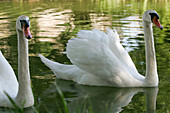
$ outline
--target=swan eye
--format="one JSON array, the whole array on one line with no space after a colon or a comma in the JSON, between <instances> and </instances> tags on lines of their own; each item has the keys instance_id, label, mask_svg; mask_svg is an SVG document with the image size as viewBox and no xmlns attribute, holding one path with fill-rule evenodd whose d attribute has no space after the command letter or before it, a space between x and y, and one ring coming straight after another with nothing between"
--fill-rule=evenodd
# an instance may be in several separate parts
<instances>
[{"instance_id":1,"label":"swan eye","mask_svg":"<svg viewBox=\"0 0 170 113\"><path fill-rule=\"evenodd\" d=\"M156 13L149 13L151 17L151 18L152 23L155 16L157 20L158 18L159 20L159 15Z\"/></svg>"},{"instance_id":2,"label":"swan eye","mask_svg":"<svg viewBox=\"0 0 170 113\"><path fill-rule=\"evenodd\" d=\"M149 13L151 16L151 20L156 26L162 30L163 28L164 27L160 24L159 19L159 17L157 13Z\"/></svg>"},{"instance_id":3,"label":"swan eye","mask_svg":"<svg viewBox=\"0 0 170 113\"><path fill-rule=\"evenodd\" d=\"M21 20L20 19L21 25L22 30L24 26L25 29L29 27L29 20L25 21L27 20Z\"/></svg>"},{"instance_id":4,"label":"swan eye","mask_svg":"<svg viewBox=\"0 0 170 113\"><path fill-rule=\"evenodd\" d=\"M21 29L22 29L24 34L27 39L31 39L32 37L30 30L29 26L30 28L30 24L29 20L20 20L21 25Z\"/></svg>"}]
</instances>

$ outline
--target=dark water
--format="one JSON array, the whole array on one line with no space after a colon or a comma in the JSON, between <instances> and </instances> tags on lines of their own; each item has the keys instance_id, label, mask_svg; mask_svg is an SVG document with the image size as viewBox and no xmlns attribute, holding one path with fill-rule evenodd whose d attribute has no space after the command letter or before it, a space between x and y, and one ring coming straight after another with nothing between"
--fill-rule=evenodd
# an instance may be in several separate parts
<instances>
[{"instance_id":1,"label":"dark water","mask_svg":"<svg viewBox=\"0 0 170 113\"><path fill-rule=\"evenodd\" d=\"M170 0L132 0L65 0L20 0L20 2L16 0L0 0L0 49L17 74L17 38L15 26L15 21L19 15L26 15L30 17L31 27L31 31L34 38L29 41L30 71L31 72L32 86L35 98L35 108L41 113L49 112L50 113L60 113L65 111L60 97L54 85L57 82L64 95L65 99L68 103L68 106L70 113L111 113L119 112L128 113L141 113L146 112L150 113L154 112L161 113L170 113L170 101L169 97L170 93L170 48ZM120 88L96 87L82 86L70 81L56 80L54 74L40 60L37 56L38 52L52 60L62 63L71 64L65 55L61 53L65 51L67 41L72 37L80 30L84 30L96 28L104 31L106 27L116 28L120 36L122 43L131 56L137 68L141 74L145 75L145 51L144 38L142 24L142 18L143 12L147 9L155 9L159 14L161 23L164 27L163 32L154 26L154 32L156 53L158 70L160 83L158 88ZM11 110L2 109L0 112L10 112Z\"/></svg>"}]
</instances>

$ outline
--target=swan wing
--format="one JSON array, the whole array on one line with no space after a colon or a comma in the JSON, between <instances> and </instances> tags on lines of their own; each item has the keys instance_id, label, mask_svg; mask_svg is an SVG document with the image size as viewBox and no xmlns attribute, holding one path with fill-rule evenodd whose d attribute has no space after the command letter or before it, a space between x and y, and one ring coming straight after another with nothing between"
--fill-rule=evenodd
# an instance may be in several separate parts
<instances>
[{"instance_id":1,"label":"swan wing","mask_svg":"<svg viewBox=\"0 0 170 113\"><path fill-rule=\"evenodd\" d=\"M4 98L4 90L7 94L8 92L8 95L12 97L16 97L16 96L18 92L18 84L17 79L13 70L9 63L7 61L2 54L0 50L0 81L1 79L0 84L0 100Z\"/></svg>"},{"instance_id":2,"label":"swan wing","mask_svg":"<svg viewBox=\"0 0 170 113\"><path fill-rule=\"evenodd\" d=\"M107 28L107 33L109 40L109 47L110 49L118 59L121 62L122 66L128 70L131 75L137 79L140 79L145 78L143 76L139 74L130 56L126 50L124 48L120 42L119 36L116 30L117 29L113 29L113 30L109 28Z\"/></svg>"},{"instance_id":3,"label":"swan wing","mask_svg":"<svg viewBox=\"0 0 170 113\"><path fill-rule=\"evenodd\" d=\"M70 59L72 63L81 69L90 73L98 77L103 80L111 83L115 86L120 86L120 85L124 86L126 83L127 76L128 77L130 81L132 77L126 69L127 68L124 68L119 60L111 50L109 46L109 39L107 34L101 31L94 29L92 31L84 30L78 31L80 32L76 35L80 38L74 38L67 43L67 55L69 59Z\"/></svg>"}]
</instances>

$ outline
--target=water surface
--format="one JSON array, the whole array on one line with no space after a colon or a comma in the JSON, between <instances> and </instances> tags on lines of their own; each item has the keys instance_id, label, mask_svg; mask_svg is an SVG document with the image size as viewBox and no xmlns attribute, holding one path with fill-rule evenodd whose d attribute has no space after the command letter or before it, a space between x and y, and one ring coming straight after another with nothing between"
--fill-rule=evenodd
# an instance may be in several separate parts
<instances>
[{"instance_id":1,"label":"water surface","mask_svg":"<svg viewBox=\"0 0 170 113\"><path fill-rule=\"evenodd\" d=\"M63 106L59 95L54 85L56 81L63 92L65 99L68 103L70 113L87 113L91 111L94 113L112 113L116 112L133 113L153 112L162 113L170 113L170 103L169 99L170 91L170 67L169 69L170 61L170 51L170 1L166 0L156 0L158 1L150 0L132 0L134 1L126 0L59 0L29 0L17 1L13 0L6 1L0 0L0 49L17 74L17 36L15 26L15 21L19 15L26 15L30 17L31 26L31 30L33 37L29 42L29 47L30 69L32 82L32 86L35 98L35 108L41 113L45 112L54 113L58 113L60 110L63 111ZM119 88L97 87L82 86L70 81L56 80L54 75L51 70L44 65L37 56L38 52L51 60L66 64L71 64L71 63L65 54L61 53L65 51L66 43L71 37L75 37L77 32L80 30L90 30L96 28L105 31L106 27L116 28L120 36L121 42L131 56L137 68L141 74L145 75L145 52L144 37L142 25L142 18L143 12L148 9L153 9L157 11L160 17L160 23L164 26L164 30L160 31L157 27L153 26L154 32L154 37L159 77L160 81L158 88L133 88L125 89ZM7 112L12 110L1 109L1 112Z\"/></svg>"}]
</instances>

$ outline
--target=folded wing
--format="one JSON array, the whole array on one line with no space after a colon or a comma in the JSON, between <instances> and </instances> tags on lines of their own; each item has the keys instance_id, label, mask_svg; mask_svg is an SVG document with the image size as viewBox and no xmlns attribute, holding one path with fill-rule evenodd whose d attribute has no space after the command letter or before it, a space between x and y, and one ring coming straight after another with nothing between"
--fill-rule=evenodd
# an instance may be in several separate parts
<instances>
[{"instance_id":1,"label":"folded wing","mask_svg":"<svg viewBox=\"0 0 170 113\"><path fill-rule=\"evenodd\" d=\"M123 83L125 86L126 82L125 82L127 77L132 78L133 78L127 70L122 64L114 53L110 48L109 43L109 36L105 33L101 31L94 29L92 31L84 30L81 31L76 35L80 38L74 38L68 42L67 47L67 55L69 59L70 59L72 63L81 69L90 73L96 76L105 81L112 83L114 86L119 85Z\"/></svg>"},{"instance_id":2,"label":"folded wing","mask_svg":"<svg viewBox=\"0 0 170 113\"><path fill-rule=\"evenodd\" d=\"M0 50L0 81L1 79L0 84L0 101L2 101L6 96L4 93L4 92L9 93L7 94L11 97L16 97L16 96L18 92L18 84L17 79L13 70L9 63L7 61L2 54Z\"/></svg>"},{"instance_id":3,"label":"folded wing","mask_svg":"<svg viewBox=\"0 0 170 113\"><path fill-rule=\"evenodd\" d=\"M116 30L115 29L113 30L109 28L107 28L107 33L109 40L109 46L111 50L121 63L124 68L126 68L133 77L137 79L143 79L144 77L138 73L138 72L130 56L126 50L124 48L120 42L119 37L119 35L118 35Z\"/></svg>"}]
</instances>

